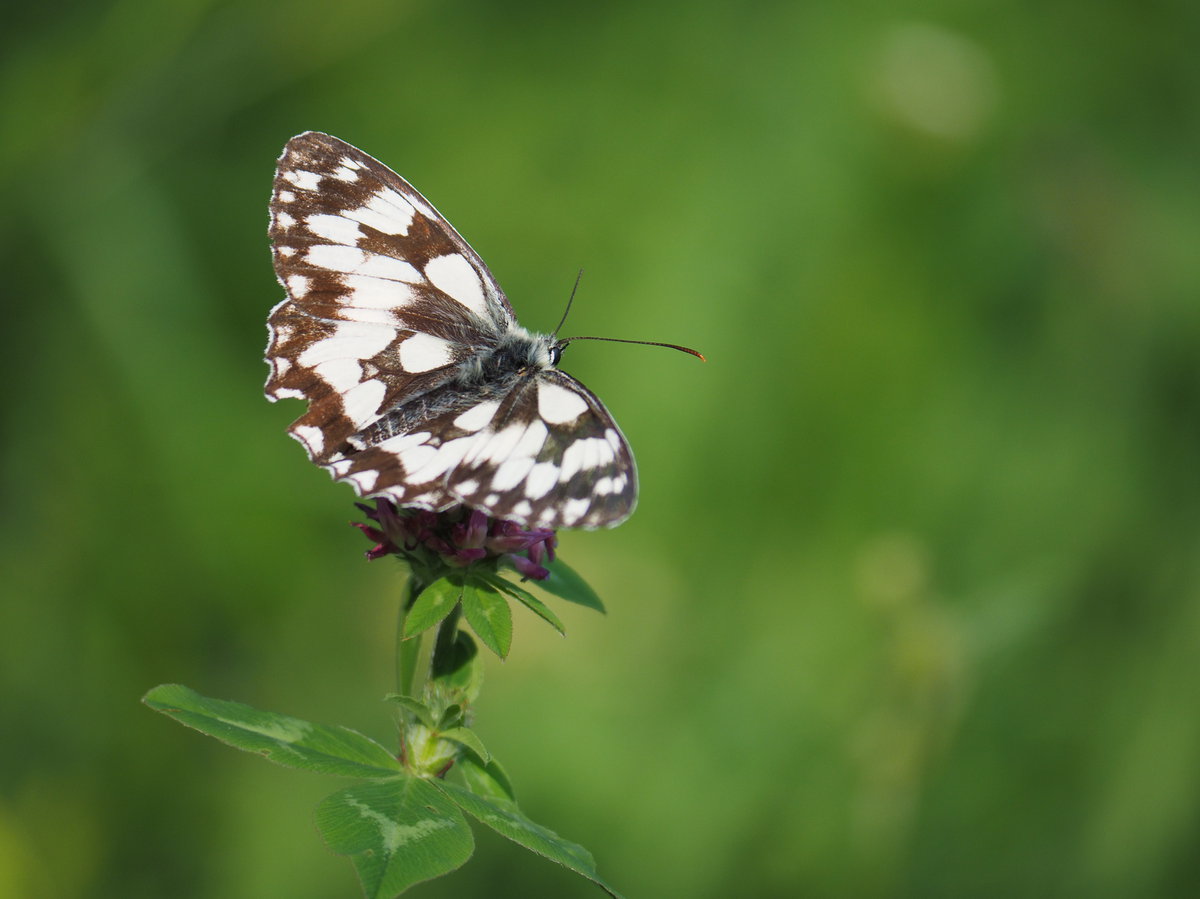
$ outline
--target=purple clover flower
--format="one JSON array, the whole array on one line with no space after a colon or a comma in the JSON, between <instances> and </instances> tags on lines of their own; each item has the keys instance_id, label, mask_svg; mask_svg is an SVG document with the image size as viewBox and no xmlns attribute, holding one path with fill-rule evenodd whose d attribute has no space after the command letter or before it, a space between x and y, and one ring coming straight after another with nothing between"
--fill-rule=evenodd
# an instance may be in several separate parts
<instances>
[{"instance_id":1,"label":"purple clover flower","mask_svg":"<svg viewBox=\"0 0 1200 899\"><path fill-rule=\"evenodd\" d=\"M377 544L365 553L369 561L393 554L431 574L445 567L466 568L476 563L495 560L509 564L525 578L544 581L551 573L542 563L554 561L557 539L554 530L541 528L523 529L517 522L491 518L481 511L458 507L439 513L424 510L399 508L387 499L376 499L374 508L361 502L355 505L378 526L362 523L351 523Z\"/></svg>"}]
</instances>

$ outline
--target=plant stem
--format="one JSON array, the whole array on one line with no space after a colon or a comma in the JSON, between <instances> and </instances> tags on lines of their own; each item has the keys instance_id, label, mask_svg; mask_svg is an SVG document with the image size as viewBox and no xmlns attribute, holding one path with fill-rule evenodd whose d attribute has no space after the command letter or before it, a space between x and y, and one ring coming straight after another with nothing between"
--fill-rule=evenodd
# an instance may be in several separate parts
<instances>
[{"instance_id":1,"label":"plant stem","mask_svg":"<svg viewBox=\"0 0 1200 899\"><path fill-rule=\"evenodd\" d=\"M404 638L405 621L409 610L425 585L417 579L415 575L410 575L405 587L403 598L397 615L395 664L397 691L400 695L411 696L422 642L421 637Z\"/></svg>"}]
</instances>

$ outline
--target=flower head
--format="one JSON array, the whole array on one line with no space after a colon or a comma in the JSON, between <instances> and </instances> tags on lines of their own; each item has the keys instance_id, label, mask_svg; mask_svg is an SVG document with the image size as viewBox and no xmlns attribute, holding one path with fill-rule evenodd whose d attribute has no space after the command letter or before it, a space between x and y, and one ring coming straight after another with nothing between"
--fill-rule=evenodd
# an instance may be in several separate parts
<instances>
[{"instance_id":1,"label":"flower head","mask_svg":"<svg viewBox=\"0 0 1200 899\"><path fill-rule=\"evenodd\" d=\"M443 512L398 508L389 499L376 499L374 507L362 503L356 504L375 525L352 523L377 544L365 553L370 561L390 554L397 555L424 572L432 574L446 568L464 568L476 564L508 563L524 577L539 580L549 578L549 571L542 562L553 561L557 539L554 530L541 528L525 529L515 522L491 518L481 511L459 506Z\"/></svg>"}]
</instances>

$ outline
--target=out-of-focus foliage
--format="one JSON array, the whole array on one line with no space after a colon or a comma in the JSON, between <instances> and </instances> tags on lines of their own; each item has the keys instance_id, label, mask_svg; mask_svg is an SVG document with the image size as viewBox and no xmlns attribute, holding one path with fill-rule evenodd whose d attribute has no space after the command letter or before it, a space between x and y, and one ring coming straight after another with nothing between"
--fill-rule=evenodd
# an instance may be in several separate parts
<instances>
[{"instance_id":1,"label":"out-of-focus foliage","mask_svg":"<svg viewBox=\"0 0 1200 899\"><path fill-rule=\"evenodd\" d=\"M283 430L301 404L262 401L264 315L281 296L266 253L266 205L275 156L293 133L326 129L388 162L433 199L489 262L529 328L553 329L579 266L587 269L567 332L683 342L707 353L708 365L660 350L597 343L572 345L565 366L605 398L638 452L643 484L640 511L617 531L562 536L562 555L601 591L609 615L559 605L568 638L519 613L509 661L491 664L476 728L508 767L527 812L595 853L602 875L631 896L1192 896L1200 873L1200 175L1200 18L1189 4L548 4L120 0L26 6L8 17L0 42L0 246L4 276L0 665L0 895L18 897L321 897L354 893L350 866L320 847L311 811L331 781L258 763L170 723L137 702L148 686L168 681L393 741L388 706L397 567L363 563L350 492L311 466ZM584 881L482 832L478 856L458 874L414 890L415 896L596 896Z\"/></svg>"}]
</instances>

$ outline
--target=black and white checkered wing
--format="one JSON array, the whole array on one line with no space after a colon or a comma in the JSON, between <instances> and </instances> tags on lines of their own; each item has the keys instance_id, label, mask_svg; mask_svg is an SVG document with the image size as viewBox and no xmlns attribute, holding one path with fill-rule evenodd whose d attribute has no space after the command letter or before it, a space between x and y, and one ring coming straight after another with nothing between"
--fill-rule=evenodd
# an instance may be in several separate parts
<instances>
[{"instance_id":1,"label":"black and white checkered wing","mask_svg":"<svg viewBox=\"0 0 1200 899\"><path fill-rule=\"evenodd\" d=\"M508 392L497 394L463 391L454 383L433 392L430 404L441 411L378 441L368 432L368 445L333 464L365 495L383 495L404 504L436 509L462 504L533 527L610 527L632 514L637 494L636 468L628 443L601 402L577 380L557 369L546 369L523 378Z\"/></svg>"},{"instance_id":2,"label":"black and white checkered wing","mask_svg":"<svg viewBox=\"0 0 1200 899\"><path fill-rule=\"evenodd\" d=\"M335 137L310 131L289 141L279 161L271 204L271 235L276 273L289 295L269 315L267 397L307 399L310 408L288 428L313 460L365 496L384 496L398 504L438 511L462 504L527 525L553 528L613 526L628 517L636 499L636 473L628 445L604 406L580 383L554 367L557 353L553 338L527 332L517 324L510 305L482 260L418 191L384 165Z\"/></svg>"},{"instance_id":3,"label":"black and white checkered wing","mask_svg":"<svg viewBox=\"0 0 1200 899\"><path fill-rule=\"evenodd\" d=\"M448 487L456 497L497 517L515 518L538 527L576 527L591 528L615 525L632 514L637 494L636 472L630 448L615 422L597 398L579 382L562 371L547 369L528 379L504 403L496 404L495 416L478 432L452 476ZM491 404L480 409L477 421L485 417Z\"/></svg>"},{"instance_id":4,"label":"black and white checkered wing","mask_svg":"<svg viewBox=\"0 0 1200 899\"><path fill-rule=\"evenodd\" d=\"M347 450L347 441L406 396L422 392L515 323L511 308L486 266L446 220L413 187L377 160L333 136L309 131L290 140L279 161L272 195L270 228L276 273L289 296L270 313L267 358L272 370L265 389L269 399L295 397L309 400L309 411L290 426L289 432L304 445L312 459L343 478L346 466L336 464Z\"/></svg>"}]
</instances>

